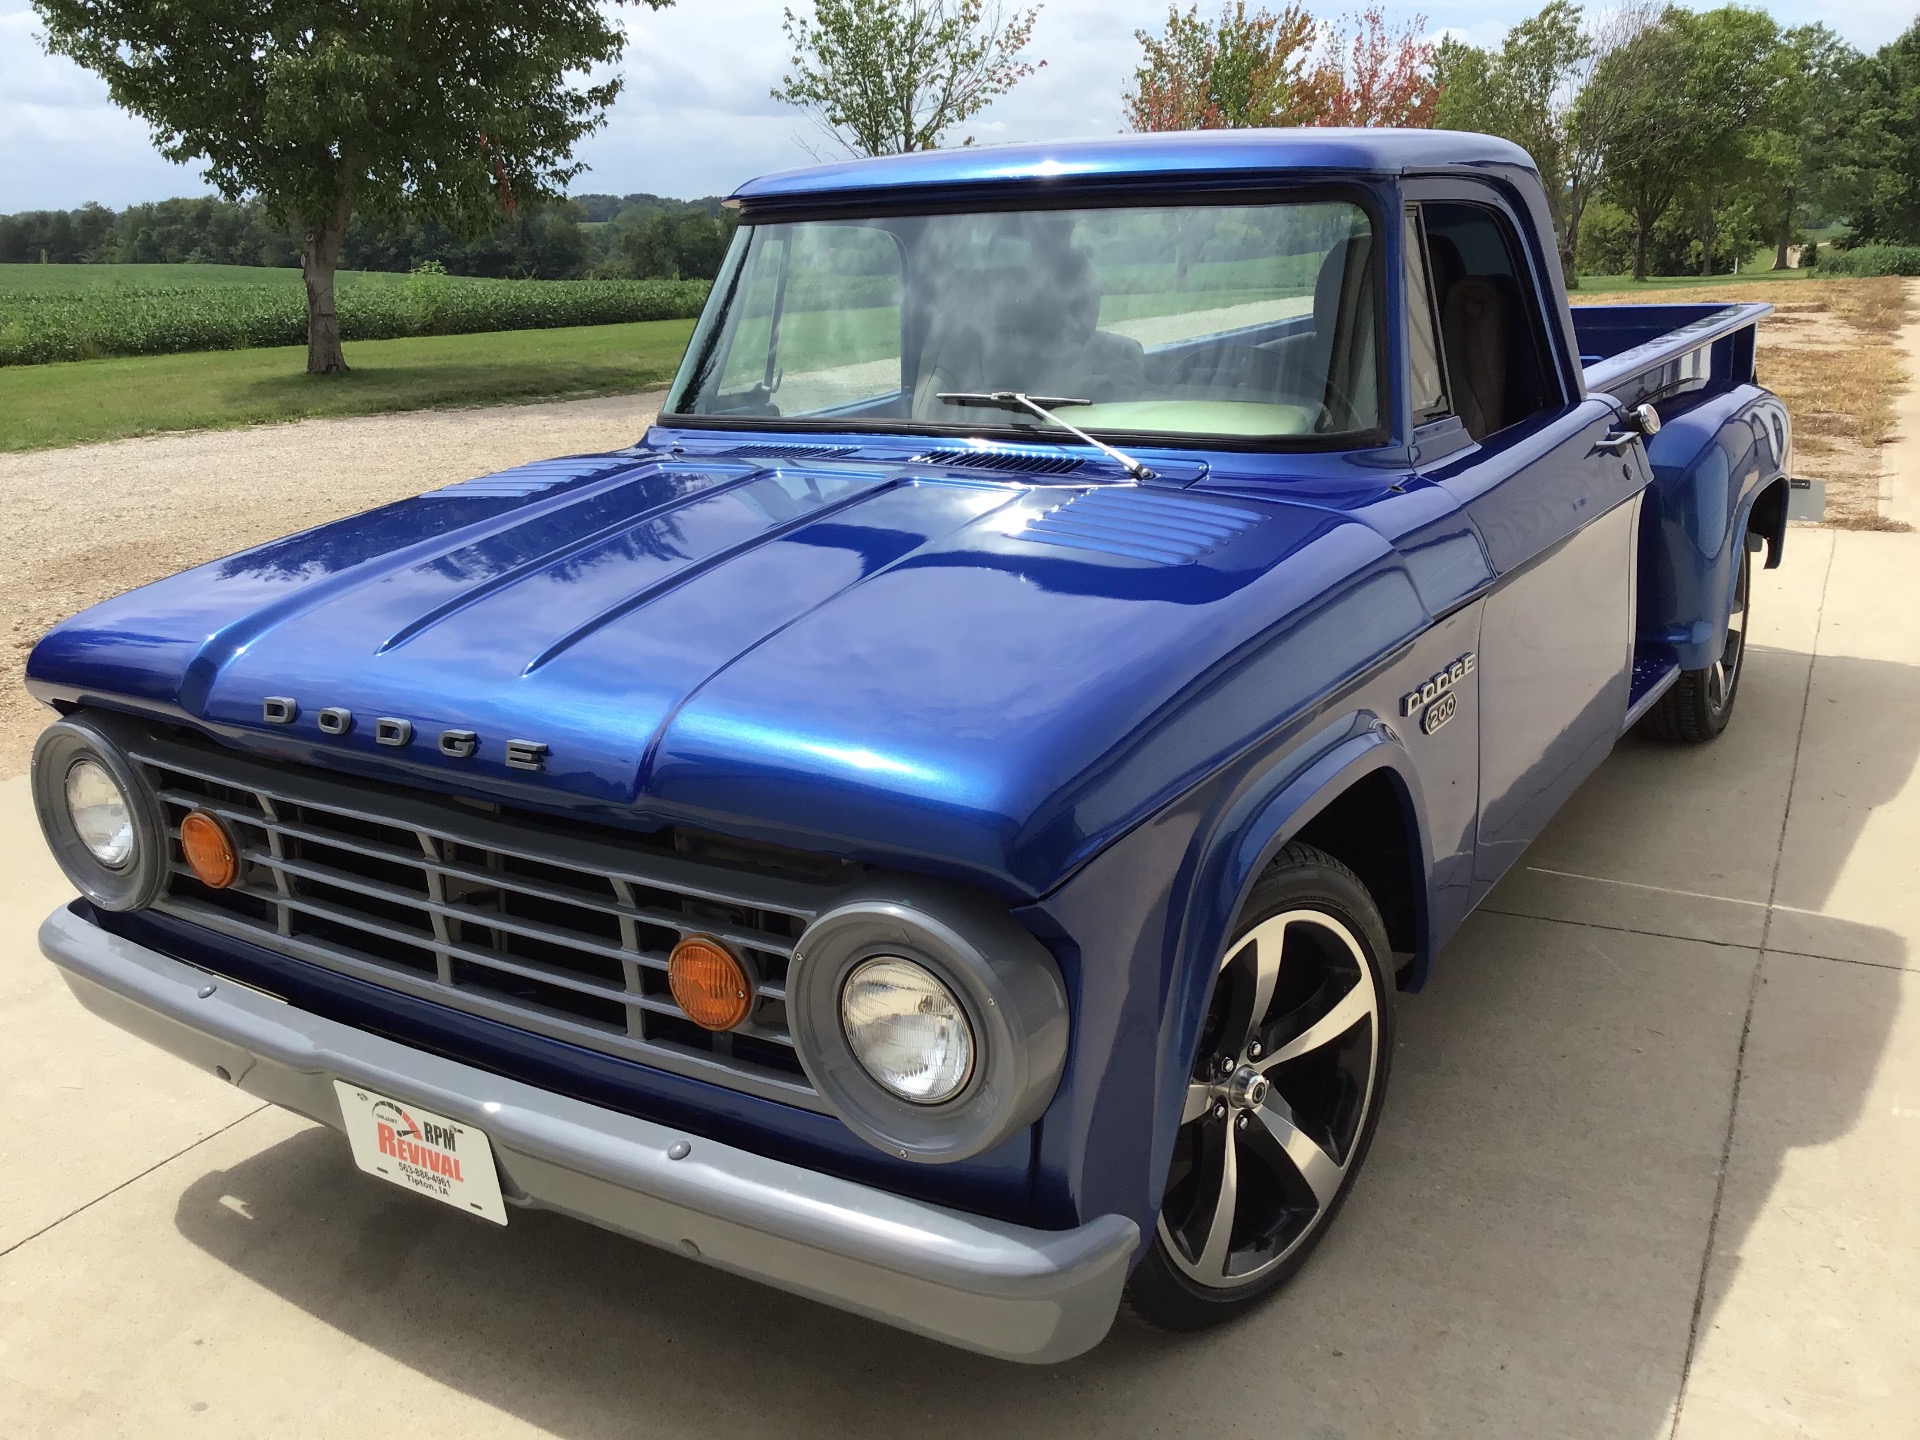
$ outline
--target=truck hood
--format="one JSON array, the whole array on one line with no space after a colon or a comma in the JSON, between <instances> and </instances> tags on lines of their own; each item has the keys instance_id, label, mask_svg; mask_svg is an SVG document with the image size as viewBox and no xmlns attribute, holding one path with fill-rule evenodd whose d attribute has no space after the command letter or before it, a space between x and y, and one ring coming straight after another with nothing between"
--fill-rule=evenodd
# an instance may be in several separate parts
<instances>
[{"instance_id":1,"label":"truck hood","mask_svg":"<svg viewBox=\"0 0 1920 1440\"><path fill-rule=\"evenodd\" d=\"M44 638L29 660L29 686L57 704L99 703L167 716L259 753L633 825L695 824L825 851L961 874L1012 893L1035 893L1149 807L1421 629L1428 616L1391 547L1373 529L1328 509L1140 487L1031 485L895 464L803 460L792 465L626 453L545 462L421 496L188 571L82 613ZM509 766L509 741L530 742L542 769ZM442 754L443 731L476 736L471 755ZM380 719L406 722L408 743L381 743ZM291 724L268 723L268 698L295 702ZM350 714L345 733L322 733L321 710Z\"/></svg>"}]
</instances>

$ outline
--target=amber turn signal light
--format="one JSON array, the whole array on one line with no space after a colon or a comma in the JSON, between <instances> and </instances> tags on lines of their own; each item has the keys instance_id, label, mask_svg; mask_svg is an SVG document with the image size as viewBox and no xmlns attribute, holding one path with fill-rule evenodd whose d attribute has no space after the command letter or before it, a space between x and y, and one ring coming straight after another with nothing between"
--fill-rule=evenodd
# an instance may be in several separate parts
<instances>
[{"instance_id":1,"label":"amber turn signal light","mask_svg":"<svg viewBox=\"0 0 1920 1440\"><path fill-rule=\"evenodd\" d=\"M696 935L683 938L671 952L667 974L674 1000L692 1021L713 1032L737 1028L747 1017L753 1005L753 985L742 963L720 942L710 937Z\"/></svg>"},{"instance_id":2,"label":"amber turn signal light","mask_svg":"<svg viewBox=\"0 0 1920 1440\"><path fill-rule=\"evenodd\" d=\"M180 839L185 859L196 878L210 888L220 889L230 887L239 876L239 859L232 839L223 823L209 812L196 810L187 814L181 822Z\"/></svg>"}]
</instances>

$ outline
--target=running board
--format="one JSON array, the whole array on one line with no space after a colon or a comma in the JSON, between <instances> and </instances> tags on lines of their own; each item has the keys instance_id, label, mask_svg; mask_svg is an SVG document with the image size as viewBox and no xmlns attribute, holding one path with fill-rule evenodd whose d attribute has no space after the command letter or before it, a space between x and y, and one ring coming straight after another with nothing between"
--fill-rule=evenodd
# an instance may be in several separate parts
<instances>
[{"instance_id":1,"label":"running board","mask_svg":"<svg viewBox=\"0 0 1920 1440\"><path fill-rule=\"evenodd\" d=\"M1677 680L1681 672L1680 666L1671 660L1637 659L1633 663L1629 704L1622 730L1623 734L1630 730Z\"/></svg>"}]
</instances>

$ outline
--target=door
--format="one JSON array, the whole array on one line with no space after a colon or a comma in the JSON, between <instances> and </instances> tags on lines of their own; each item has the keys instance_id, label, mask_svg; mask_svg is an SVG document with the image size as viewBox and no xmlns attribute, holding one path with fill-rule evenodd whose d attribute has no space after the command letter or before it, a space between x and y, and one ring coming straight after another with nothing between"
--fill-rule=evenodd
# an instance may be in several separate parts
<instances>
[{"instance_id":1,"label":"door","mask_svg":"<svg viewBox=\"0 0 1920 1440\"><path fill-rule=\"evenodd\" d=\"M1496 203L1422 202L1413 218L1440 367L1435 415L1418 432L1423 477L1450 491L1474 521L1498 579L1482 605L1478 652L1481 792L1473 887L1476 903L1611 749L1626 713L1631 673L1638 507L1649 473L1638 443L1623 455L1597 446L1616 426L1610 402L1569 398L1553 353L1537 286L1509 216ZM1421 354L1416 315L1414 355Z\"/></svg>"}]
</instances>

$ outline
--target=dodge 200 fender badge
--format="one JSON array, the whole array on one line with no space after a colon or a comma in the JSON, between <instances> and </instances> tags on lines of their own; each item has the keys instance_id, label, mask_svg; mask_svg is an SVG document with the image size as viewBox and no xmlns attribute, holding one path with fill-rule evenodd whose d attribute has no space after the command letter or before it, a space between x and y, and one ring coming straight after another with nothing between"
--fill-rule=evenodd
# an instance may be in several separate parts
<instances>
[{"instance_id":1,"label":"dodge 200 fender badge","mask_svg":"<svg viewBox=\"0 0 1920 1440\"><path fill-rule=\"evenodd\" d=\"M1424 706L1432 706L1421 719L1422 732L1430 735L1452 718L1457 706L1457 698L1450 692L1468 676L1474 673L1476 665L1476 652L1468 652L1400 698L1400 712L1403 717L1411 717ZM1435 703L1444 700L1444 705Z\"/></svg>"}]
</instances>

